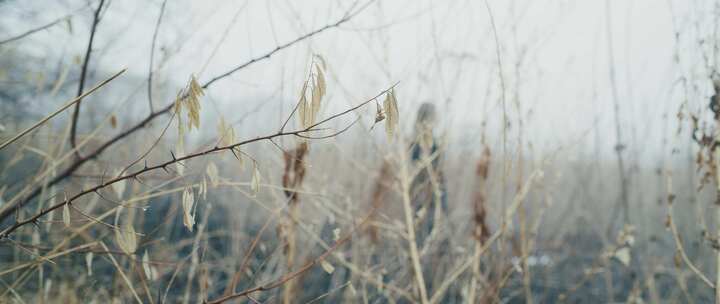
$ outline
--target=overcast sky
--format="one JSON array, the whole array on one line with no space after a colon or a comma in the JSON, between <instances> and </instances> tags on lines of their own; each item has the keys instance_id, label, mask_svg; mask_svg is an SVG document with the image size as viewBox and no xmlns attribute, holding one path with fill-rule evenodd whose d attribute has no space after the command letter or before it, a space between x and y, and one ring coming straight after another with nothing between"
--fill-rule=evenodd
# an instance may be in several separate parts
<instances>
[{"instance_id":1,"label":"overcast sky","mask_svg":"<svg viewBox=\"0 0 720 304\"><path fill-rule=\"evenodd\" d=\"M329 69L327 112L333 112L367 99L398 81L397 95L405 129L409 129L419 102L435 102L442 111L445 129L457 144L478 145L482 123L487 121L489 142L498 143L504 107L512 124L509 135L511 142L517 138L518 104L523 118L525 142L544 149L581 140L579 144L604 144L603 155L612 156L615 137L610 55L612 49L617 99L619 103L623 141L642 158L654 158L667 151L656 149L664 135L675 129L675 114L686 99L688 109L698 111L711 94L708 67L714 64L713 42L716 31L717 9L711 1L603 0L427 1L401 0L373 2L349 22L303 42L212 86L207 94L214 104L205 115L223 114L230 120L241 116L262 102L271 102L263 120L270 127L279 125L282 118L279 108L289 111L296 99L313 53L326 57ZM203 82L302 34L339 20L355 1L203 1L169 0L159 34L157 55L158 103L166 104L192 73ZM17 34L67 14L73 14L72 33L63 24L14 43L12 47L40 58L65 58L68 65L84 52L92 13L84 1L67 1L7 1L0 5L0 22L8 32L0 34L0 38ZM95 68L105 74L127 67L139 86L147 74L152 34L162 1L113 1L107 10L98 31ZM138 98L131 111L146 111L146 100ZM502 83L497 69L502 66ZM497 31L497 42L493 30L493 20Z\"/></svg>"}]
</instances>

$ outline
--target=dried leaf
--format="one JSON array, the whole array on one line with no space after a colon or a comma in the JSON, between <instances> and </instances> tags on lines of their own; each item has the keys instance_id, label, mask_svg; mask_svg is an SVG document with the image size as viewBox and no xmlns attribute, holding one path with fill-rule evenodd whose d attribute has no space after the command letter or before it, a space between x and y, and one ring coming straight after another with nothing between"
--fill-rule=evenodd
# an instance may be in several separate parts
<instances>
[{"instance_id":1,"label":"dried leaf","mask_svg":"<svg viewBox=\"0 0 720 304\"><path fill-rule=\"evenodd\" d=\"M257 194L259 190L260 177L260 173L258 168L257 163L253 162L253 173L251 183L251 190L253 195Z\"/></svg>"},{"instance_id":2,"label":"dried leaf","mask_svg":"<svg viewBox=\"0 0 720 304\"><path fill-rule=\"evenodd\" d=\"M206 170L207 175L210 180L210 183L213 188L217 187L219 183L220 178L219 177L218 169L214 162L210 162L207 167Z\"/></svg>"},{"instance_id":3,"label":"dried leaf","mask_svg":"<svg viewBox=\"0 0 720 304\"><path fill-rule=\"evenodd\" d=\"M383 105L385 112L386 119L385 124L388 137L392 137L396 131L399 120L399 114L397 106L397 101L393 90L391 89L386 95Z\"/></svg>"},{"instance_id":4,"label":"dried leaf","mask_svg":"<svg viewBox=\"0 0 720 304\"><path fill-rule=\"evenodd\" d=\"M184 133L184 125L182 122L182 113L183 109L187 110L187 115L188 121L187 125L189 129L195 128L199 130L200 118L200 111L201 107L199 99L204 93L202 88L197 81L194 75L192 75L188 85L183 89L178 92L174 104L175 113L178 120L178 132L181 137Z\"/></svg>"},{"instance_id":5,"label":"dried leaf","mask_svg":"<svg viewBox=\"0 0 720 304\"><path fill-rule=\"evenodd\" d=\"M326 61L323 56L319 54L315 54L315 57L318 58L319 61L321 65L323 70L327 70L327 66Z\"/></svg>"},{"instance_id":6,"label":"dried leaf","mask_svg":"<svg viewBox=\"0 0 720 304\"><path fill-rule=\"evenodd\" d=\"M319 89L319 91L321 98L325 96L327 87L326 86L326 82L323 70L320 66L316 65L317 73L317 86Z\"/></svg>"},{"instance_id":7,"label":"dried leaf","mask_svg":"<svg viewBox=\"0 0 720 304\"><path fill-rule=\"evenodd\" d=\"M181 136L177 144L175 153L176 157L180 157L184 155L184 141ZM179 161L174 164L179 175L183 175L184 173L185 166L184 165L184 161Z\"/></svg>"},{"instance_id":8,"label":"dried leaf","mask_svg":"<svg viewBox=\"0 0 720 304\"><path fill-rule=\"evenodd\" d=\"M85 259L87 270L87 272L88 276L92 276L92 268L93 256L93 252L89 252L85 255Z\"/></svg>"},{"instance_id":9,"label":"dried leaf","mask_svg":"<svg viewBox=\"0 0 720 304\"><path fill-rule=\"evenodd\" d=\"M71 222L70 219L70 211L68 203L66 202L63 207L62 216L63 222L67 228L68 227L69 227Z\"/></svg>"},{"instance_id":10,"label":"dried leaf","mask_svg":"<svg viewBox=\"0 0 720 304\"><path fill-rule=\"evenodd\" d=\"M121 180L112 184L112 187L116 194L118 198L122 199L125 191L126 185L126 180ZM115 172L115 177L119 177L121 171L119 170Z\"/></svg>"},{"instance_id":11,"label":"dried leaf","mask_svg":"<svg viewBox=\"0 0 720 304\"><path fill-rule=\"evenodd\" d=\"M146 250L142 258L143 269L146 277L151 280L153 279L153 275L151 267L149 261L149 256L147 250Z\"/></svg>"},{"instance_id":12,"label":"dried leaf","mask_svg":"<svg viewBox=\"0 0 720 304\"><path fill-rule=\"evenodd\" d=\"M340 238L340 234L341 232L340 228L337 228L333 230L333 234L334 240L335 241L337 242Z\"/></svg>"},{"instance_id":13,"label":"dried leaf","mask_svg":"<svg viewBox=\"0 0 720 304\"><path fill-rule=\"evenodd\" d=\"M151 273L150 280L152 281L156 281L158 278L158 271L156 267L154 266L150 266L149 268Z\"/></svg>"},{"instance_id":14,"label":"dried leaf","mask_svg":"<svg viewBox=\"0 0 720 304\"><path fill-rule=\"evenodd\" d=\"M348 287L351 294L352 295L354 296L357 295L357 292L353 284L352 283L351 281Z\"/></svg>"},{"instance_id":15,"label":"dried leaf","mask_svg":"<svg viewBox=\"0 0 720 304\"><path fill-rule=\"evenodd\" d=\"M309 125L313 124L317 121L317 117L320 109L321 104L322 96L321 90L317 83L313 86L313 88L311 94L311 106L310 121Z\"/></svg>"},{"instance_id":16,"label":"dried leaf","mask_svg":"<svg viewBox=\"0 0 720 304\"><path fill-rule=\"evenodd\" d=\"M115 129L117 126L117 119L115 115L112 115L110 118L110 123L112 128Z\"/></svg>"},{"instance_id":17,"label":"dried leaf","mask_svg":"<svg viewBox=\"0 0 720 304\"><path fill-rule=\"evenodd\" d=\"M376 110L375 123L381 122L381 121L385 119L385 115L383 110L381 106L377 101L376 103Z\"/></svg>"},{"instance_id":18,"label":"dried leaf","mask_svg":"<svg viewBox=\"0 0 720 304\"><path fill-rule=\"evenodd\" d=\"M320 259L320 264L324 271L328 273L328 274L332 274L334 271L334 266L333 266L328 262L326 260L322 259L321 261Z\"/></svg>"},{"instance_id":19,"label":"dried leaf","mask_svg":"<svg viewBox=\"0 0 720 304\"><path fill-rule=\"evenodd\" d=\"M204 95L202 88L197 81L194 75L192 75L189 85L188 96L186 100L188 111L188 127L192 129L193 125L196 129L199 129L200 118L199 116L201 106L198 98Z\"/></svg>"},{"instance_id":20,"label":"dried leaf","mask_svg":"<svg viewBox=\"0 0 720 304\"><path fill-rule=\"evenodd\" d=\"M218 134L220 141L221 146L228 146L234 144L236 140L234 129L231 125L227 124L224 118L221 117L218 124Z\"/></svg>"},{"instance_id":21,"label":"dried leaf","mask_svg":"<svg viewBox=\"0 0 720 304\"><path fill-rule=\"evenodd\" d=\"M199 188L198 195L203 197L203 201L207 199L206 194L207 196L207 180L204 176Z\"/></svg>"},{"instance_id":22,"label":"dried leaf","mask_svg":"<svg viewBox=\"0 0 720 304\"><path fill-rule=\"evenodd\" d=\"M137 239L136 232L131 224L124 227L120 227L115 229L116 237L116 241L119 248L124 252L129 255L133 254L137 248Z\"/></svg>"},{"instance_id":23,"label":"dried leaf","mask_svg":"<svg viewBox=\"0 0 720 304\"><path fill-rule=\"evenodd\" d=\"M307 90L307 82L305 82L301 91L300 98L298 102L298 115L300 122L301 128L305 129L312 125L311 121L312 117L311 111L308 107L306 96Z\"/></svg>"},{"instance_id":24,"label":"dried leaf","mask_svg":"<svg viewBox=\"0 0 720 304\"><path fill-rule=\"evenodd\" d=\"M195 223L195 218L193 210L194 200L194 194L191 187L187 187L184 191L182 196L183 218L183 223L189 230L191 232L193 231L193 227Z\"/></svg>"},{"instance_id":25,"label":"dried leaf","mask_svg":"<svg viewBox=\"0 0 720 304\"><path fill-rule=\"evenodd\" d=\"M614 255L612 256L615 258L619 261L625 266L629 266L631 259L630 251L629 247L622 247L615 251Z\"/></svg>"}]
</instances>

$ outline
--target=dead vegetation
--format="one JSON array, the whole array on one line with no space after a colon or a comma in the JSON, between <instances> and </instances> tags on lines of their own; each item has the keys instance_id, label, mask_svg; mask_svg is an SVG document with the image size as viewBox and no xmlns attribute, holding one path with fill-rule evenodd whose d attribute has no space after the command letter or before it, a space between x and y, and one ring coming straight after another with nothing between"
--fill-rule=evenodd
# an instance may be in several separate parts
<instances>
[{"instance_id":1,"label":"dead vegetation","mask_svg":"<svg viewBox=\"0 0 720 304\"><path fill-rule=\"evenodd\" d=\"M75 78L59 73L48 97L59 102L57 108L45 108L40 117L0 120L0 302L17 303L459 303L703 303L720 301L720 143L719 79L711 63L706 62L707 75L698 80L694 70L680 70L678 85L683 90L672 132L662 132L662 156L656 167L643 166L638 146L624 132L614 59L609 59L615 136L607 158L586 155L586 137L546 151L533 147L530 103L520 93L522 59L507 60L492 1L483 1L494 71L487 87L494 108L485 107L475 130L451 130L447 103L410 101L413 89L399 77L344 101L331 94L346 89L325 56L311 53L303 57L303 70L283 70L301 82L279 85L292 92L292 103L274 95L265 103L279 105L278 111L260 112L243 104L229 108L218 107L216 86L314 39L347 25L376 2L355 2L337 18L285 40L275 40L275 46L214 74L204 71L230 31L225 32L201 70L183 75L183 84L176 84L162 67L176 50L163 45L161 27L179 22L166 10L173 2L155 3L149 66L140 86L148 95L109 90L133 81L126 68L106 72L95 58L103 55L97 41L113 2L99 0L72 14L9 37L0 37L0 53L40 32L78 18L89 18L88 34ZM127 105L147 98L140 116ZM699 87L709 85L713 91L709 96ZM70 85L72 94L55 94ZM118 94L127 102L114 102Z\"/></svg>"}]
</instances>

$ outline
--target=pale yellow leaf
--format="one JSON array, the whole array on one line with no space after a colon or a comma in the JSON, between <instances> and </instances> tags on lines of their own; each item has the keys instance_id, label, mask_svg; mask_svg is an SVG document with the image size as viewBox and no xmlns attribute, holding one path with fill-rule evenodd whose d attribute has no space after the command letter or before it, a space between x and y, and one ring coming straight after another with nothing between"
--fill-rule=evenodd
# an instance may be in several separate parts
<instances>
[{"instance_id":1,"label":"pale yellow leaf","mask_svg":"<svg viewBox=\"0 0 720 304\"><path fill-rule=\"evenodd\" d=\"M251 183L251 190L253 195L257 194L259 190L260 177L260 173L258 168L257 163L253 163L253 173Z\"/></svg>"},{"instance_id":2,"label":"pale yellow leaf","mask_svg":"<svg viewBox=\"0 0 720 304\"><path fill-rule=\"evenodd\" d=\"M317 84L321 98L325 96L327 87L326 86L326 82L324 74L323 69L318 66L317 67Z\"/></svg>"},{"instance_id":3,"label":"pale yellow leaf","mask_svg":"<svg viewBox=\"0 0 720 304\"><path fill-rule=\"evenodd\" d=\"M197 81L194 75L192 75L189 85L188 94L187 92L188 98L186 99L188 112L188 120L189 118L188 127L190 128L194 127L199 130L200 118L200 107L199 97L204 95L203 91L201 87Z\"/></svg>"},{"instance_id":4,"label":"pale yellow leaf","mask_svg":"<svg viewBox=\"0 0 720 304\"><path fill-rule=\"evenodd\" d=\"M194 194L191 187L187 187L184 191L182 196L183 218L183 223L192 233L195 222L195 219L193 211L194 199Z\"/></svg>"},{"instance_id":5,"label":"pale yellow leaf","mask_svg":"<svg viewBox=\"0 0 720 304\"><path fill-rule=\"evenodd\" d=\"M67 228L68 227L69 227L71 222L70 219L70 211L68 203L66 202L63 206L62 216L63 222Z\"/></svg>"},{"instance_id":6,"label":"pale yellow leaf","mask_svg":"<svg viewBox=\"0 0 720 304\"><path fill-rule=\"evenodd\" d=\"M92 276L92 268L93 256L93 252L89 252L85 255L85 259L87 271L88 276Z\"/></svg>"},{"instance_id":7,"label":"pale yellow leaf","mask_svg":"<svg viewBox=\"0 0 720 304\"><path fill-rule=\"evenodd\" d=\"M210 162L207 167L206 170L207 175L210 180L210 183L213 188L217 187L219 183L220 178L219 177L218 169L214 162Z\"/></svg>"},{"instance_id":8,"label":"pale yellow leaf","mask_svg":"<svg viewBox=\"0 0 720 304\"><path fill-rule=\"evenodd\" d=\"M149 256L147 250L146 250L142 258L143 269L145 274L148 279L153 280L153 275L150 263L149 262Z\"/></svg>"},{"instance_id":9,"label":"pale yellow leaf","mask_svg":"<svg viewBox=\"0 0 720 304\"><path fill-rule=\"evenodd\" d=\"M321 261L320 259L320 264L324 271L328 273L328 274L332 274L333 273L335 268L330 263L323 259Z\"/></svg>"},{"instance_id":10,"label":"pale yellow leaf","mask_svg":"<svg viewBox=\"0 0 720 304\"><path fill-rule=\"evenodd\" d=\"M129 255L133 254L137 248L137 237L133 226L130 224L123 227L122 226L115 229L116 235L116 239L118 246L124 252Z\"/></svg>"},{"instance_id":11,"label":"pale yellow leaf","mask_svg":"<svg viewBox=\"0 0 720 304\"><path fill-rule=\"evenodd\" d=\"M351 281L351 283L348 285L350 293L354 296L357 295L357 292L354 286Z\"/></svg>"},{"instance_id":12,"label":"pale yellow leaf","mask_svg":"<svg viewBox=\"0 0 720 304\"><path fill-rule=\"evenodd\" d=\"M307 90L307 82L305 82L301 91L300 98L298 102L298 115L300 123L301 128L306 129L311 125L310 120L311 122L312 111L308 107L306 96Z\"/></svg>"},{"instance_id":13,"label":"pale yellow leaf","mask_svg":"<svg viewBox=\"0 0 720 304\"><path fill-rule=\"evenodd\" d=\"M385 111L386 120L385 121L386 130L388 137L392 137L394 134L396 132L399 120L399 114L397 106L397 101L394 92L394 90L390 90L386 95L383 106Z\"/></svg>"},{"instance_id":14,"label":"pale yellow leaf","mask_svg":"<svg viewBox=\"0 0 720 304\"><path fill-rule=\"evenodd\" d=\"M316 121L320 111L322 96L321 90L317 83L313 86L313 88L311 94L311 109L310 118L308 126L314 125Z\"/></svg>"},{"instance_id":15,"label":"pale yellow leaf","mask_svg":"<svg viewBox=\"0 0 720 304\"><path fill-rule=\"evenodd\" d=\"M333 230L333 234L334 240L335 241L337 242L340 238L340 234L341 232L340 228L337 228Z\"/></svg>"},{"instance_id":16,"label":"pale yellow leaf","mask_svg":"<svg viewBox=\"0 0 720 304\"><path fill-rule=\"evenodd\" d=\"M615 251L614 255L612 256L615 258L619 261L625 266L629 266L631 260L630 249L629 247L622 247Z\"/></svg>"},{"instance_id":17,"label":"pale yellow leaf","mask_svg":"<svg viewBox=\"0 0 720 304\"><path fill-rule=\"evenodd\" d=\"M112 184L112 187L116 194L118 198L122 199L125 191L126 185L126 180L121 180ZM119 170L115 172L115 177L119 177L119 174L122 172Z\"/></svg>"},{"instance_id":18,"label":"pale yellow leaf","mask_svg":"<svg viewBox=\"0 0 720 304\"><path fill-rule=\"evenodd\" d=\"M327 70L327 65L326 61L323 56L319 54L315 54L316 58L318 58L319 61L322 67L322 69Z\"/></svg>"},{"instance_id":19,"label":"pale yellow leaf","mask_svg":"<svg viewBox=\"0 0 720 304\"><path fill-rule=\"evenodd\" d=\"M204 176L199 188L198 195L203 197L204 201L205 200L207 199L206 194L207 196L207 180Z\"/></svg>"},{"instance_id":20,"label":"pale yellow leaf","mask_svg":"<svg viewBox=\"0 0 720 304\"><path fill-rule=\"evenodd\" d=\"M243 157L242 156L242 151L238 150L240 149L233 148L232 150L233 156L237 159L239 164L240 170L244 170L244 166L245 162Z\"/></svg>"},{"instance_id":21,"label":"pale yellow leaf","mask_svg":"<svg viewBox=\"0 0 720 304\"><path fill-rule=\"evenodd\" d=\"M225 118L221 117L218 124L218 134L220 141L221 146L228 146L234 144L236 140L235 135L234 128L230 125L226 123Z\"/></svg>"},{"instance_id":22,"label":"pale yellow leaf","mask_svg":"<svg viewBox=\"0 0 720 304\"><path fill-rule=\"evenodd\" d=\"M184 155L184 140L180 137L176 146L176 154L175 152L176 157L180 157ZM184 161L177 161L175 165L177 171L179 175L183 175L184 173L185 166L184 165Z\"/></svg>"}]
</instances>

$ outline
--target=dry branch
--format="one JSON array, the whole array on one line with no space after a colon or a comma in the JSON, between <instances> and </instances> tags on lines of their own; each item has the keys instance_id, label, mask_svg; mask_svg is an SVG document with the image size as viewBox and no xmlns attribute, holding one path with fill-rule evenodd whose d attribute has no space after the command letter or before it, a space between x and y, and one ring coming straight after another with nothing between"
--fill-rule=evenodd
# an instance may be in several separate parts
<instances>
[{"instance_id":1,"label":"dry branch","mask_svg":"<svg viewBox=\"0 0 720 304\"><path fill-rule=\"evenodd\" d=\"M77 159L64 170L59 172L57 176L47 183L47 188L54 185L69 177L85 163L100 156L103 152L111 146L148 125L158 117L170 111L174 105L173 101L159 110L152 112L145 118L133 126L111 138L92 152ZM323 32L329 29L337 27L350 20L361 11L364 7L350 14L346 14L343 18L336 22L303 35L291 41L281 45L263 55L256 57L237 66L219 76L213 78L201 86L203 89L207 89L214 83L230 75L264 59L268 59L276 53L289 47ZM5 220L41 193L43 186L39 186L30 191L26 198L4 205L0 212L0 223L4 222Z\"/></svg>"},{"instance_id":2,"label":"dry branch","mask_svg":"<svg viewBox=\"0 0 720 304\"><path fill-rule=\"evenodd\" d=\"M0 145L0 150L22 137L43 124L79 101L83 98L91 94L108 83L116 78L126 71L126 69L123 69L105 80L99 83L95 86L86 92L77 97L74 98L68 102L63 106L54 112L48 115L44 118L32 126L19 133L15 136Z\"/></svg>"},{"instance_id":3,"label":"dry branch","mask_svg":"<svg viewBox=\"0 0 720 304\"><path fill-rule=\"evenodd\" d=\"M116 183L132 179L136 180L144 173L160 169L167 170L168 166L187 160L226 150L230 151L244 145L252 143L280 137L299 135L310 132L315 131L317 126L356 110L365 105L394 88L394 86L385 90L373 97L347 110L331 116L304 129L292 131L279 131L272 134L245 140L231 145L223 146L219 146L206 150L178 157L171 153L172 159L157 165L151 166L147 166L130 174L119 176L80 192L62 202L56 204L42 210L30 218L23 220L19 220L11 226L0 232L0 239L7 237L14 231L19 228L28 224L37 223L38 219L54 210L61 208L67 204L71 204L79 198L91 193L97 193L99 190L112 185Z\"/></svg>"}]
</instances>

